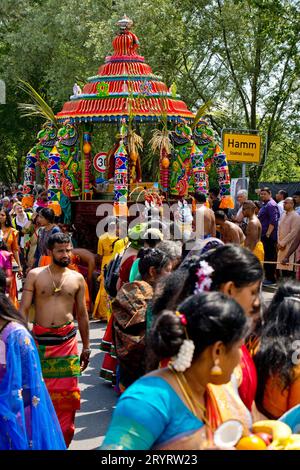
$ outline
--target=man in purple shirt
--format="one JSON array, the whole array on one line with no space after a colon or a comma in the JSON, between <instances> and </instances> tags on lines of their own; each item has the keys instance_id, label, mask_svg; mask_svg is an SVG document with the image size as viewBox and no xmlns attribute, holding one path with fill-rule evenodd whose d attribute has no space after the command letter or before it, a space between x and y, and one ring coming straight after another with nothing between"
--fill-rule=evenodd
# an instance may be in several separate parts
<instances>
[{"instance_id":1,"label":"man in purple shirt","mask_svg":"<svg viewBox=\"0 0 300 470\"><path fill-rule=\"evenodd\" d=\"M261 239L264 246L265 256L265 261L270 261L275 262L277 259L277 251L276 247L277 243L277 236L279 216L279 210L276 202L273 200L270 189L266 187L261 189L260 193L260 197L263 203L258 215L260 221L262 226L262 235ZM265 278L264 285L268 285L276 283L276 279L275 275L276 271L276 264L265 264Z\"/></svg>"}]
</instances>

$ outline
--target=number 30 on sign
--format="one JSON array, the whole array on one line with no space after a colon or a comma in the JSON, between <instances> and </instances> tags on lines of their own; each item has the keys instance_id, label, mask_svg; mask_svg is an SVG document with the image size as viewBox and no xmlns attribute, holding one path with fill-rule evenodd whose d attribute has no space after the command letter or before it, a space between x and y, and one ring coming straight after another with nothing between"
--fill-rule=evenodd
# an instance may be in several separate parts
<instances>
[{"instance_id":1,"label":"number 30 on sign","mask_svg":"<svg viewBox=\"0 0 300 470\"><path fill-rule=\"evenodd\" d=\"M96 154L93 159L93 165L95 170L102 173L106 171L106 163L107 153L103 152L99 152L101 153Z\"/></svg>"}]
</instances>

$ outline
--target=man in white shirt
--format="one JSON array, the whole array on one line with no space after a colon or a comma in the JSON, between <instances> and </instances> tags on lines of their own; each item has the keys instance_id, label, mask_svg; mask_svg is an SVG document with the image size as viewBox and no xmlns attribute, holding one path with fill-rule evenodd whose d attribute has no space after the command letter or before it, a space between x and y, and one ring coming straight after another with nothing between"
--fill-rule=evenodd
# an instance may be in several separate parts
<instances>
[{"instance_id":1,"label":"man in white shirt","mask_svg":"<svg viewBox=\"0 0 300 470\"><path fill-rule=\"evenodd\" d=\"M284 201L288 196L288 192L284 190L280 190L276 193L275 198L275 199L277 203L279 211L279 216L281 217L284 212Z\"/></svg>"},{"instance_id":2,"label":"man in white shirt","mask_svg":"<svg viewBox=\"0 0 300 470\"><path fill-rule=\"evenodd\" d=\"M243 205L248 199L248 194L247 190L242 189L237 192L237 199L239 206L239 208L236 215L232 217L232 221L238 223L238 224L242 223L244 218L243 211Z\"/></svg>"}]
</instances>

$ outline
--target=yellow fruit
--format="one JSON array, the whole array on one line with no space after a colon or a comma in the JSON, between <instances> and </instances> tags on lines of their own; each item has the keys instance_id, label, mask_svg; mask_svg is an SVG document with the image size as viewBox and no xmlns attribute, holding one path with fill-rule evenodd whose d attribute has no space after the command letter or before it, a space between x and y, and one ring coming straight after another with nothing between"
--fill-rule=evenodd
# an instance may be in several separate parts
<instances>
[{"instance_id":1,"label":"yellow fruit","mask_svg":"<svg viewBox=\"0 0 300 470\"><path fill-rule=\"evenodd\" d=\"M300 434L292 434L287 442L287 443L284 448L284 450L300 450Z\"/></svg>"},{"instance_id":2,"label":"yellow fruit","mask_svg":"<svg viewBox=\"0 0 300 470\"><path fill-rule=\"evenodd\" d=\"M237 444L236 447L237 450L265 450L267 447L265 443L260 437L253 434L246 437L241 438Z\"/></svg>"},{"instance_id":3,"label":"yellow fruit","mask_svg":"<svg viewBox=\"0 0 300 470\"><path fill-rule=\"evenodd\" d=\"M252 429L254 433L266 432L272 434L273 438L272 442L271 447L275 447L284 446L288 441L292 433L291 428L286 424L280 421L274 420L263 420L257 422L253 424Z\"/></svg>"}]
</instances>

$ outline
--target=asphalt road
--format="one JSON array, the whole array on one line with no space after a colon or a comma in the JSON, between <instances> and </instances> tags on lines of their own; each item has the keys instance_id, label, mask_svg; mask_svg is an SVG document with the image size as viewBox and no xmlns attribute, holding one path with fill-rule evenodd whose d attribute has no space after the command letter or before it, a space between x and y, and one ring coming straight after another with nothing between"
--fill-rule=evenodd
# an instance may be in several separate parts
<instances>
[{"instance_id":1,"label":"asphalt road","mask_svg":"<svg viewBox=\"0 0 300 470\"><path fill-rule=\"evenodd\" d=\"M104 353L99 350L100 343L105 331L106 323L90 320L90 342L92 351L90 365L80 378L81 400L81 409L77 412L75 425L76 429L75 435L69 449L72 450L89 450L97 448L102 442L111 418L111 415L117 400L117 395L111 386L99 377L99 372L102 362ZM269 303L273 296L273 291L263 291L263 298L266 303ZM81 344L79 340L79 350L81 350Z\"/></svg>"},{"instance_id":2,"label":"asphalt road","mask_svg":"<svg viewBox=\"0 0 300 470\"><path fill-rule=\"evenodd\" d=\"M117 399L117 395L111 386L98 376L102 364L104 353L99 350L99 347L106 328L106 323L93 320L90 320L90 346L92 350L89 367L84 372L79 380L81 392L81 408L76 414L76 419L75 424L76 430L75 435L69 449L72 450L89 450L97 448L102 442L111 418L111 415ZM79 341L79 351L81 351L81 342Z\"/></svg>"}]
</instances>

